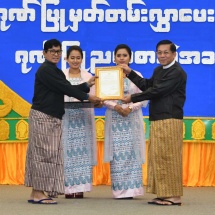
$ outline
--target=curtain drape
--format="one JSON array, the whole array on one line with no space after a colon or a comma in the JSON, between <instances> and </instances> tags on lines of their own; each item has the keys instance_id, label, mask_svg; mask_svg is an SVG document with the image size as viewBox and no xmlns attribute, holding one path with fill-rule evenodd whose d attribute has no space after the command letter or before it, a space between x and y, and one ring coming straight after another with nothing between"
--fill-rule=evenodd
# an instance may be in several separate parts
<instances>
[{"instance_id":1,"label":"curtain drape","mask_svg":"<svg viewBox=\"0 0 215 215\"><path fill-rule=\"evenodd\" d=\"M184 142L183 147L183 186L215 186L215 143L199 142ZM4 184L17 185L24 183L25 161L26 152L27 148L27 142L22 142L12 143L7 142L3 143L0 143L0 184ZM93 169L93 185L110 185L111 181L110 172L110 167L109 163L103 163L103 156L104 152L103 141L97 141L98 150L97 154L98 158L98 164ZM143 166L143 179L144 185L146 185L147 179L147 162ZM147 152L146 157L147 159Z\"/></svg>"}]
</instances>

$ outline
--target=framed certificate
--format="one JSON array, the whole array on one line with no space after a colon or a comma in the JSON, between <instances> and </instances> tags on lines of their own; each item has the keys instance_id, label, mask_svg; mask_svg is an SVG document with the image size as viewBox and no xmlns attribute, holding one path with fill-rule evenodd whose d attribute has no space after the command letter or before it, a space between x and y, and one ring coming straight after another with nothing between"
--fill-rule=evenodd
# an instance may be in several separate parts
<instances>
[{"instance_id":1,"label":"framed certificate","mask_svg":"<svg viewBox=\"0 0 215 215\"><path fill-rule=\"evenodd\" d=\"M122 99L124 96L124 89L123 74L123 70L119 67L99 67L95 68L95 73L98 78L97 77L95 82L96 92L96 96L104 100L115 100Z\"/></svg>"}]
</instances>

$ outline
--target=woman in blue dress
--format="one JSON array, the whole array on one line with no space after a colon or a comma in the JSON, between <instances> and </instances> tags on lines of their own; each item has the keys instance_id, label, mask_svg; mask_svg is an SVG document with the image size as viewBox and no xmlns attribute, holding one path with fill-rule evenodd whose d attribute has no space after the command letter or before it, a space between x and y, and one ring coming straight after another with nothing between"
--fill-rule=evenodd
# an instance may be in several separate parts
<instances>
[{"instance_id":1,"label":"woman in blue dress","mask_svg":"<svg viewBox=\"0 0 215 215\"><path fill-rule=\"evenodd\" d=\"M132 199L133 197L143 195L142 166L145 160L145 135L143 122L142 107L146 107L147 101L135 103L124 104L119 100L108 100L103 103L107 108L105 118L105 162L110 162L111 176L111 183L113 197L120 199ZM124 64L128 65L131 59L131 50L126 44L121 44L116 47L114 52L115 58L115 62L117 65ZM124 95L141 92L124 74ZM137 72L140 76L142 75L138 72Z\"/></svg>"},{"instance_id":2,"label":"woman in blue dress","mask_svg":"<svg viewBox=\"0 0 215 215\"><path fill-rule=\"evenodd\" d=\"M63 118L63 132L62 137L64 148L64 165L65 187L65 198L84 198L84 192L88 192L92 190L92 169L96 162L96 143L95 124L94 109L91 104L87 104L79 103L77 99L70 97L65 96L65 114ZM71 46L68 50L66 59L70 67L64 71L66 78L70 81L72 85L77 85L84 82L92 77L92 75L86 71L80 69L83 57L82 49L78 46ZM93 85L90 90L90 94L94 94L95 90Z\"/></svg>"}]
</instances>

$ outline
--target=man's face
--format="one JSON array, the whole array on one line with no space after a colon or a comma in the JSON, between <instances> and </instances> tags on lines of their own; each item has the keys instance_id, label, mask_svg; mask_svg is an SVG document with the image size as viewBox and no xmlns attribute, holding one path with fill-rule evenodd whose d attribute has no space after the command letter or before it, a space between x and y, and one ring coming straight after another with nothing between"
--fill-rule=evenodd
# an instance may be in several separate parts
<instances>
[{"instance_id":1,"label":"man's face","mask_svg":"<svg viewBox=\"0 0 215 215\"><path fill-rule=\"evenodd\" d=\"M60 47L61 46L53 46L53 47L45 51L43 51L44 56L47 61L48 59L48 61L53 63L56 64L58 63L61 57L62 51Z\"/></svg>"},{"instance_id":2,"label":"man's face","mask_svg":"<svg viewBox=\"0 0 215 215\"><path fill-rule=\"evenodd\" d=\"M157 56L159 61L162 66L165 66L171 63L175 59L176 53L176 52L173 53L170 49L170 44L162 44L164 45L160 45L157 49Z\"/></svg>"}]
</instances>

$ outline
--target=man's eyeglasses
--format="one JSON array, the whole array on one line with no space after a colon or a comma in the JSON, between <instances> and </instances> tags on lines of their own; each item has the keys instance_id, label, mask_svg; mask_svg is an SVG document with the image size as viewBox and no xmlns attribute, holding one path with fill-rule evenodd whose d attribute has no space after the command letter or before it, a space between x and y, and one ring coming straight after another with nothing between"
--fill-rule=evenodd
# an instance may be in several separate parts
<instances>
[{"instance_id":1,"label":"man's eyeglasses","mask_svg":"<svg viewBox=\"0 0 215 215\"><path fill-rule=\"evenodd\" d=\"M51 53L49 54L56 55L54 54L61 55L62 54L62 50L58 50L50 49L50 50L46 50L47 53L49 51Z\"/></svg>"}]
</instances>

